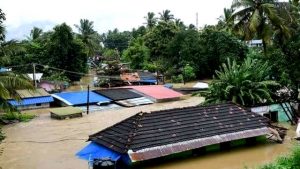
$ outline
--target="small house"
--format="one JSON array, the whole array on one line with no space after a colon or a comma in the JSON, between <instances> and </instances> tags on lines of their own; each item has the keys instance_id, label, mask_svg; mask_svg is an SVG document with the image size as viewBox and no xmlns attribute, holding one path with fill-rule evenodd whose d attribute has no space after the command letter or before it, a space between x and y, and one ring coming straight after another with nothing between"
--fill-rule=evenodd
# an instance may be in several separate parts
<instances>
[{"instance_id":1,"label":"small house","mask_svg":"<svg viewBox=\"0 0 300 169\"><path fill-rule=\"evenodd\" d=\"M114 102L118 104L126 107L130 107L142 105L151 104L153 103L153 101L147 98L142 95L137 93L134 89L118 88L114 88L116 89L107 89L97 90L93 91L104 96L114 101Z\"/></svg>"},{"instance_id":2,"label":"small house","mask_svg":"<svg viewBox=\"0 0 300 169\"><path fill-rule=\"evenodd\" d=\"M110 127L89 136L90 144L76 154L80 158L87 160L104 159L109 158L114 161L129 164L154 159L211 146L214 145L234 145L232 143L239 140L247 139L251 139L268 134L270 132L268 128L268 119L264 117L249 111L237 105L230 103L224 104L220 104L208 106L198 106L157 111L149 113L142 112L120 122Z\"/></svg>"},{"instance_id":3,"label":"small house","mask_svg":"<svg viewBox=\"0 0 300 169\"><path fill-rule=\"evenodd\" d=\"M40 89L30 90L16 90L16 92L20 97L21 98L20 100L10 99L8 101L11 105L16 107L18 110L35 109L42 108L46 108L50 107L50 103L54 101L52 96L43 89L38 88Z\"/></svg>"}]
</instances>

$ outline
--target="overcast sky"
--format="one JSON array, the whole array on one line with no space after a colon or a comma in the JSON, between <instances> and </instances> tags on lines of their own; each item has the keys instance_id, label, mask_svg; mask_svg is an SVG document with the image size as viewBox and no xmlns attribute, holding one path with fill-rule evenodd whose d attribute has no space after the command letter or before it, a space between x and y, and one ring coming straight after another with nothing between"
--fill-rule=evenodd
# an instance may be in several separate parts
<instances>
[{"instance_id":1,"label":"overcast sky","mask_svg":"<svg viewBox=\"0 0 300 169\"><path fill-rule=\"evenodd\" d=\"M36 26L46 30L52 29L54 25L65 22L69 25L72 26L74 31L76 31L73 25L78 24L80 19L88 19L94 22L94 27L99 33L103 33L111 29L117 28L122 31L136 28L145 22L144 16L146 16L148 11L154 12L157 14L168 8L174 16L181 19L187 25L192 24L196 25L196 13L198 13L199 28L200 27L206 24L213 24L217 23L217 18L223 14L223 7L230 7L232 0L79 0L0 0L0 7L6 15L7 20L5 22L7 30L7 39L15 38L20 39L28 35L33 26Z\"/></svg>"}]
</instances>

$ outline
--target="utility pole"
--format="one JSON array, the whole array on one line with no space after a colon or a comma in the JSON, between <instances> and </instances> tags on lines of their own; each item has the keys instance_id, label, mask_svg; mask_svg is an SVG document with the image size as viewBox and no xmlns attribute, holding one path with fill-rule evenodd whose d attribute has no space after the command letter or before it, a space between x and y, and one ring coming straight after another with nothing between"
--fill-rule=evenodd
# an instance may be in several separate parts
<instances>
[{"instance_id":1,"label":"utility pole","mask_svg":"<svg viewBox=\"0 0 300 169\"><path fill-rule=\"evenodd\" d=\"M196 27L198 31L198 11L196 14Z\"/></svg>"},{"instance_id":2,"label":"utility pole","mask_svg":"<svg viewBox=\"0 0 300 169\"><path fill-rule=\"evenodd\" d=\"M35 88L37 88L36 77L36 64L35 63L31 64L33 65L33 79Z\"/></svg>"},{"instance_id":3,"label":"utility pole","mask_svg":"<svg viewBox=\"0 0 300 169\"><path fill-rule=\"evenodd\" d=\"M89 96L90 86L88 84L87 97L87 114L89 114Z\"/></svg>"}]
</instances>

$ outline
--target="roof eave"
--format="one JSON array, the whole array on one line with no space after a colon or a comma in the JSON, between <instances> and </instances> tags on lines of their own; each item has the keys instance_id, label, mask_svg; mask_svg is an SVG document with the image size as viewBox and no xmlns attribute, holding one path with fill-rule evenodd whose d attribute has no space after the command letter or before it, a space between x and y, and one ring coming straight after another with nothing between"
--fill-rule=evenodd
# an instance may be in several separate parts
<instances>
[{"instance_id":1,"label":"roof eave","mask_svg":"<svg viewBox=\"0 0 300 169\"><path fill-rule=\"evenodd\" d=\"M268 134L270 132L268 128L266 127L256 129L242 131L238 132L218 135L211 137L196 139L183 142L154 147L142 149L135 152L132 150L128 150L128 154L132 162L142 161L165 156L190 150L215 144L236 140L247 138L260 136Z\"/></svg>"}]
</instances>

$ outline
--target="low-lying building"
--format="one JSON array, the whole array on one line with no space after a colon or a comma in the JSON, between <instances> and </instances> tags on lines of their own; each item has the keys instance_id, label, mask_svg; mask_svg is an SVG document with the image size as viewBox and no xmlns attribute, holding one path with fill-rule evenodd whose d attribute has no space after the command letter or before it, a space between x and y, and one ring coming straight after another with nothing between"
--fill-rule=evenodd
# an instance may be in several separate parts
<instances>
[{"instance_id":1,"label":"low-lying building","mask_svg":"<svg viewBox=\"0 0 300 169\"><path fill-rule=\"evenodd\" d=\"M261 136L269 133L268 124L268 119L260 115L251 112L237 105L229 103L201 107L203 106L199 106L157 111L149 113L139 113L112 126L99 132L89 136L91 143L76 155L83 159L90 160L106 158L110 158L115 161L120 160L127 164L135 162L153 159L200 148L212 145Z\"/></svg>"},{"instance_id":2,"label":"low-lying building","mask_svg":"<svg viewBox=\"0 0 300 169\"><path fill-rule=\"evenodd\" d=\"M97 90L93 91L104 96L112 100L116 103L123 106L128 107L138 106L141 105L151 104L154 102L149 99L140 94L139 94L132 89L120 88L116 88L114 89L109 89Z\"/></svg>"},{"instance_id":3,"label":"low-lying building","mask_svg":"<svg viewBox=\"0 0 300 169\"><path fill-rule=\"evenodd\" d=\"M11 105L16 107L19 110L33 109L42 108L46 108L50 107L50 103L54 101L51 95L48 93L43 89L37 89L33 90L16 90L16 92L19 96L21 98L20 100L10 99L8 101Z\"/></svg>"}]
</instances>

